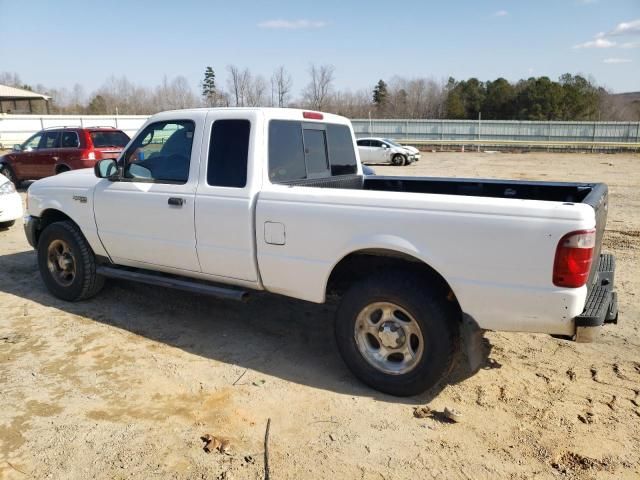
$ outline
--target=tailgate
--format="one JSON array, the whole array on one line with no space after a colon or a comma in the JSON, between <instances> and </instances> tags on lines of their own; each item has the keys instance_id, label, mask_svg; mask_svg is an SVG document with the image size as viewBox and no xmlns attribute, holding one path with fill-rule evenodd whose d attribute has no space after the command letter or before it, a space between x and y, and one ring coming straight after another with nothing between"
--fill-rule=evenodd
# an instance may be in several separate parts
<instances>
[{"instance_id":1,"label":"tailgate","mask_svg":"<svg viewBox=\"0 0 640 480\"><path fill-rule=\"evenodd\" d=\"M606 225L608 209L608 188L606 184L602 183L594 184L591 191L584 199L582 203L590 205L595 210L596 226L596 242L593 259L589 279L587 285L590 290L593 282L597 278L596 273L597 273L602 244L603 237Z\"/></svg>"}]
</instances>

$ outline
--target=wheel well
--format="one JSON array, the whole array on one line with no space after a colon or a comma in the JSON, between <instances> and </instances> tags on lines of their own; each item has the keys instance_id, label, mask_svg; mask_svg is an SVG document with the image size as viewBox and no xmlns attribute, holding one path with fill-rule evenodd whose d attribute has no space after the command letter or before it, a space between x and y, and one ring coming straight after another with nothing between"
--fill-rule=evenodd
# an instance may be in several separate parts
<instances>
[{"instance_id":1,"label":"wheel well","mask_svg":"<svg viewBox=\"0 0 640 480\"><path fill-rule=\"evenodd\" d=\"M57 168L55 170L56 174L57 174L68 171L71 169L66 165L62 164L55 167Z\"/></svg>"},{"instance_id":2,"label":"wheel well","mask_svg":"<svg viewBox=\"0 0 640 480\"><path fill-rule=\"evenodd\" d=\"M421 260L405 253L384 249L368 249L351 253L342 259L334 268L327 283L326 295L342 295L354 283L372 275L379 274L383 275L390 270L396 271L401 270L418 276L449 301L454 303L461 316L461 309L455 294L446 280L435 270Z\"/></svg>"},{"instance_id":3,"label":"wheel well","mask_svg":"<svg viewBox=\"0 0 640 480\"><path fill-rule=\"evenodd\" d=\"M56 222L65 221L73 221L69 216L58 210L52 209L46 209L42 214L39 221L35 240L37 245L40 235L43 230L49 225Z\"/></svg>"}]
</instances>

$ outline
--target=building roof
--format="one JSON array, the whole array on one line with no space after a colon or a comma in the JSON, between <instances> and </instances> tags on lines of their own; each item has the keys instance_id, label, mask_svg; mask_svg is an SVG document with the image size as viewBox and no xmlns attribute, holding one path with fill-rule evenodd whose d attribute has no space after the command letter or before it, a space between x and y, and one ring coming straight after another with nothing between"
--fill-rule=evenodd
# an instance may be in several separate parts
<instances>
[{"instance_id":1,"label":"building roof","mask_svg":"<svg viewBox=\"0 0 640 480\"><path fill-rule=\"evenodd\" d=\"M51 97L50 96L23 89L8 86L0 84L0 99L17 99L15 100L23 99L40 99L48 101Z\"/></svg>"}]
</instances>

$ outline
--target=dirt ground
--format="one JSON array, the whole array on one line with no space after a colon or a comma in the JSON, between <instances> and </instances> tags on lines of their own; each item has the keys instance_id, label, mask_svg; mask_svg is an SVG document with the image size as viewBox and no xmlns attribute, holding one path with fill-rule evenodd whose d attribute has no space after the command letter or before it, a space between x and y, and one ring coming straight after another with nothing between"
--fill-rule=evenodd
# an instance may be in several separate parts
<instances>
[{"instance_id":1,"label":"dirt ground","mask_svg":"<svg viewBox=\"0 0 640 480\"><path fill-rule=\"evenodd\" d=\"M640 155L435 153L424 153L421 162L408 167L376 167L378 174L452 176L607 182L610 188L610 212L604 248L617 254L617 284L620 301L620 325L607 326L598 344L576 344L542 335L486 333L491 352L482 370L472 376L460 365L447 386L414 398L396 398L380 394L358 383L342 363L332 339L333 305L315 305L283 298L258 295L247 305L113 280L95 300L74 304L60 302L45 291L20 224L0 233L0 478L5 479L255 479L264 478L263 444L267 419L271 419L269 446L271 479L395 479L438 478L485 479L571 478L640 479L640 302L636 295L640 290ZM230 440L229 453L205 453L200 437L209 434ZM440 414L446 406L462 413L461 423L447 423ZM436 415L417 419L413 409L427 405Z\"/></svg>"}]
</instances>

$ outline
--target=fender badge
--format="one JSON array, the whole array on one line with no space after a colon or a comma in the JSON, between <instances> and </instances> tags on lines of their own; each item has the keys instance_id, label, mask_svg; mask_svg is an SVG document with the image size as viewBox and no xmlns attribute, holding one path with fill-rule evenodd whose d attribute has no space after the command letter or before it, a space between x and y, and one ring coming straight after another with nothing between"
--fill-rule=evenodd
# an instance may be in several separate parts
<instances>
[{"instance_id":1,"label":"fender badge","mask_svg":"<svg viewBox=\"0 0 640 480\"><path fill-rule=\"evenodd\" d=\"M86 196L74 195L72 198L73 200L78 201L81 203L87 203L87 198Z\"/></svg>"}]
</instances>

